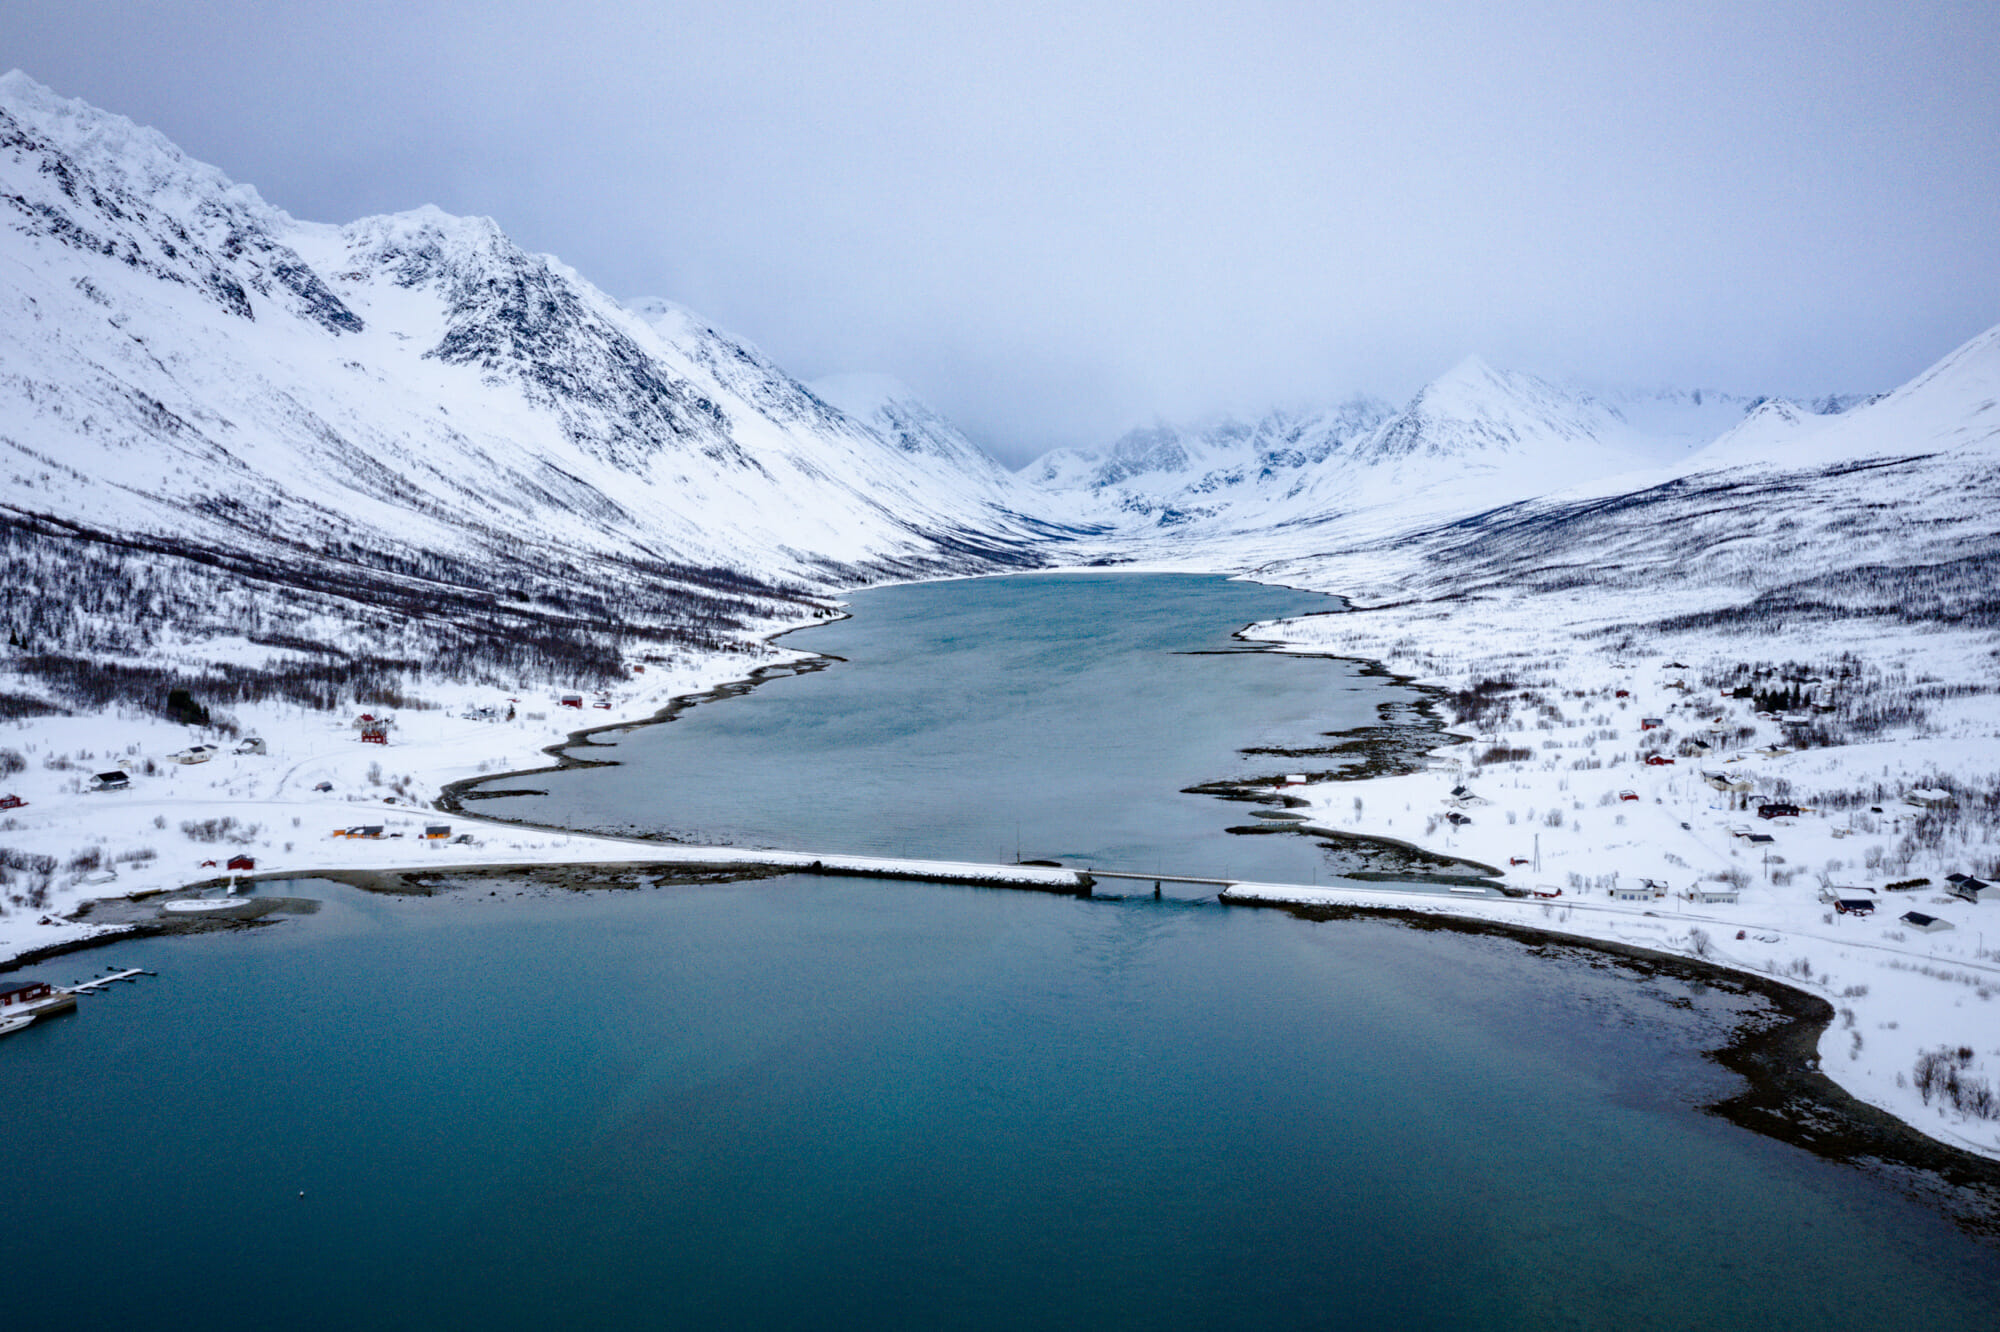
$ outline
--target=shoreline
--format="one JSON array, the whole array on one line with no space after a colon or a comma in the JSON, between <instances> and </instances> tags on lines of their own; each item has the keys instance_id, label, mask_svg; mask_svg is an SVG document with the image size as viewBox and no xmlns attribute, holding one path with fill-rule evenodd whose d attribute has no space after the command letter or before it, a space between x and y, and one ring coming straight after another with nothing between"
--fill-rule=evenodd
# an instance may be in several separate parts
<instances>
[{"instance_id":1,"label":"shoreline","mask_svg":"<svg viewBox=\"0 0 2000 1332\"><path fill-rule=\"evenodd\" d=\"M1784 1016L1781 1033L1748 1047L1702 1052L1742 1075L1749 1089L1731 1101L1742 1115L1711 1107L1733 1122L1832 1159L1851 1163L1868 1152L1934 1175L1949 1187L1983 1191L1994 1201L1982 1211L1983 1234L2000 1232L2000 1160L1926 1134L1916 1124L1858 1098L1824 1072L1817 1047L1833 1022L1833 1005L1818 995L1740 962L1687 957L1586 933L1482 917L1465 901L1427 897L1422 907L1381 903L1231 898L1227 890L1217 898L1223 905L1276 907L1302 919L1388 918L1416 928L1443 928L1514 938L1527 946L1581 949L1767 994ZM601 878L655 867L664 872L694 872L696 852L725 851L643 838L582 834L516 819L466 813L464 802L500 797L475 793L498 783L571 768L613 765L619 761L569 753L599 747L593 735L669 723L696 704L740 697L770 680L827 668L842 659L812 652L797 660L761 665L746 676L674 695L648 716L584 726L539 749L553 764L453 779L441 785L437 808L463 817L573 839L675 848L686 856L645 860L578 858L375 868L359 864L274 871L253 879L329 878L382 892L368 881L390 874L430 878L502 875L563 879L580 871ZM1443 743L1466 743L1437 715L1437 700L1445 691L1370 659L1247 635L1248 626L1232 635L1268 650L1337 658L1419 694L1406 708L1412 719L1328 735L1337 742L1312 752L1357 756L1362 762L1322 779L1351 784L1424 769L1427 754ZM836 868L806 853L736 853L706 863L730 878L762 878L794 873L854 873L979 885L973 877ZM250 928L258 921L228 920L121 928L24 952L0 963L5 971L126 939L210 928ZM1815 1135L1775 1112L1799 1104L1834 1116L1847 1132ZM1289 829L1322 839L1355 837L1342 830L1310 824ZM1486 869L1493 867L1400 842L1423 856ZM830 621L816 620L766 634L765 644ZM754 873L736 855L779 858ZM1251 786L1233 798L1264 799L1277 793ZM1421 731L1430 733L1427 747L1411 743ZM200 882L159 891L189 891ZM1319 894L1357 891L1320 887Z\"/></svg>"},{"instance_id":2,"label":"shoreline","mask_svg":"<svg viewBox=\"0 0 2000 1332\"><path fill-rule=\"evenodd\" d=\"M1769 1025L1741 1024L1722 1047L1698 1052L1742 1078L1744 1090L1723 1100L1693 1108L1830 1161L1855 1168L1937 1210L1962 1229L2000 1245L2000 1162L1938 1140L1890 1112L1858 1099L1823 1072L1817 1043L1836 1019L1833 1003L1772 976L1677 954L1515 922L1486 920L1445 909L1425 910L1389 904L1233 899L1225 894L1221 903L1234 908L1274 910L1313 923L1374 919L1407 928L1507 939L1537 953L1553 949L1611 959L1613 966L1646 974L1660 973L1766 999L1778 1013ZM1909 1174L1925 1175L1935 1187L1919 1189Z\"/></svg>"},{"instance_id":3,"label":"shoreline","mask_svg":"<svg viewBox=\"0 0 2000 1332\"><path fill-rule=\"evenodd\" d=\"M1746 964L1690 957L1587 933L1484 917L1449 898L1425 898L1422 908L1362 901L1313 903L1230 896L1227 889L1217 897L1225 906L1270 906L1302 918L1383 917L1421 928L1447 928L1514 938L1532 946L1565 946L1655 968L1669 965L1683 973L1765 994L1785 1016L1782 1032L1745 1047L1702 1052L1745 1077L1746 1091L1732 1101L1738 1113L1716 1110L1733 1123L1849 1165L1867 1152L1989 1194L1978 1225L2000 1237L2000 1159L1932 1136L1914 1123L1857 1096L1825 1072L1819 1046L1837 1019L1833 1001ZM1395 670L1380 660L1330 652L1304 652L1283 640L1252 635L1253 622L1230 635L1261 650L1320 656L1354 665L1363 677L1382 679L1413 692L1410 702L1381 704L1374 725L1327 735L1328 745L1273 753L1273 758L1300 755L1352 757L1340 770L1316 775L1323 783L1360 784L1427 771L1436 749L1472 744L1475 737L1454 732L1439 711L1446 689ZM1421 861L1474 868L1482 877L1464 879L1519 898L1524 890L1500 888L1503 869L1404 840L1331 828L1303 819L1281 830L1321 841L1381 846ZM698 703L743 696L767 680L824 668L843 659L815 653L804 661L761 668L751 676L670 703L648 721L579 729L569 741L589 749L591 735L638 725L665 724ZM1220 799L1307 806L1311 803L1251 782L1215 782L1182 789ZM1787 1105L1810 1109L1846 1127L1844 1132L1816 1132L1776 1112ZM618 762L567 755L555 744L542 750L557 763L538 772ZM453 784L454 795L478 783L532 774L504 773ZM772 640L831 621L817 621L771 635ZM1345 608L1315 614L1334 618L1352 611L1346 598L1337 598ZM1319 887L1320 894L1358 891ZM1457 877L1447 871L1435 872L1445 882Z\"/></svg>"}]
</instances>

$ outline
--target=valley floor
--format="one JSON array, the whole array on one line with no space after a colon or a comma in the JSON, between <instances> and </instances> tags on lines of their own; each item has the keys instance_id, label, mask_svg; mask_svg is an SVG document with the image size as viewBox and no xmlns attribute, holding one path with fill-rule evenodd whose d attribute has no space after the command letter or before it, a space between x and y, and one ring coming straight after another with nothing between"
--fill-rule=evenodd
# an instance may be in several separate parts
<instances>
[{"instance_id":1,"label":"valley floor","mask_svg":"<svg viewBox=\"0 0 2000 1332\"><path fill-rule=\"evenodd\" d=\"M1547 896L1442 898L1351 886L1237 885L1229 901L1343 905L1438 913L1671 953L1776 979L1827 1000L1839 1014L1820 1042L1822 1070L1847 1091L1952 1146L2000 1159L2000 1121L1966 1099L2000 1067L2000 915L1989 947L1984 916L2000 907L1948 896L1946 874L1992 867L1995 829L1967 813L1945 824L1905 799L1951 773L1964 793L2000 787L2000 701L1980 693L1931 709L1923 729L1777 754L1784 728L1704 683L1742 643L1666 644L1642 653L1556 622L1545 605L1492 601L1475 610L1345 613L1254 628L1295 651L1365 658L1448 690L1477 712L1472 739L1441 745L1423 771L1344 781L1337 766L1288 791L1315 829L1396 840L1504 869L1503 883ZM10 865L0 920L0 963L111 938L123 929L73 918L90 898L226 892L231 857L251 856L255 874L713 860L727 851L533 829L435 810L442 789L467 777L547 766L547 750L581 727L644 723L678 699L807 655L765 646L760 654L719 654L642 674L579 713L551 695L515 697L513 720L476 720L470 711L510 705L496 690L430 691L442 706L401 712L385 746L362 743L351 718L276 706L239 709L234 721L268 750L182 766L164 758L198 738L161 718L122 712L18 721L0 729L0 754L19 753L27 766L0 779L0 792L26 801L0 814ZM1920 1058L1939 1050L1961 1096L1916 1086ZM89 791L91 778L126 759L135 770L125 791ZM1754 803L1781 791L1803 811L1764 821ZM1825 900L1826 891L1874 903L1873 915L1850 915ZM1732 737L1704 758L1678 753L1694 736ZM1926 933L1901 919L1912 910L1951 927ZM1738 901L1698 901L1690 893L1731 887ZM1516 653L1474 650L1491 643L1534 643ZM335 834L379 824L379 840ZM1663 894L1625 901L1645 879ZM1720 793L1704 773L1747 787ZM1646 751L1674 757L1673 764L1644 764Z\"/></svg>"},{"instance_id":2,"label":"valley floor","mask_svg":"<svg viewBox=\"0 0 2000 1332\"><path fill-rule=\"evenodd\" d=\"M1434 688L1452 734L1419 772L1289 789L1315 829L1400 840L1502 869L1501 881L1531 897L1394 904L1673 953L1772 978L1827 1000L1838 1016L1819 1042L1821 1070L1845 1090L1957 1148L2000 1159L2000 1110L1987 1091L2000 1073L2000 895L1973 901L1954 894L1953 874L1991 878L2000 856L1993 800L2000 787L2000 696L1941 684L1987 678L1992 647L1984 635L1898 634L1850 624L1801 626L1776 637L1658 636L1642 644L1608 627L1602 600L1515 596L1496 590L1484 596L1259 625L1246 633L1299 651L1365 658ZM1779 687L1786 663L1844 662L1853 676L1826 684L1868 700L1779 717L1724 692L1766 664L1758 688ZM1926 697L1900 725L1826 745L1827 719ZM1316 903L1390 899L1341 889L1256 889L1259 900ZM1337 568L1297 581L1339 587ZM1765 819L1758 807L1783 803L1799 812ZM1920 1088L1919 1065L1927 1061L1936 1084Z\"/></svg>"}]
</instances>

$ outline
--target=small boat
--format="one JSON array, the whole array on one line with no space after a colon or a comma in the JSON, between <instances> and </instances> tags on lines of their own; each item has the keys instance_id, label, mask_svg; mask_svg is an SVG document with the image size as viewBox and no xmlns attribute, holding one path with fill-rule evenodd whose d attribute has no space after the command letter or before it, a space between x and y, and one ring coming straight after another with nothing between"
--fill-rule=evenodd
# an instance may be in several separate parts
<instances>
[{"instance_id":1,"label":"small boat","mask_svg":"<svg viewBox=\"0 0 2000 1332\"><path fill-rule=\"evenodd\" d=\"M32 1024L35 1020L35 1014L29 1013L4 1018L0 1018L0 1036L11 1034Z\"/></svg>"}]
</instances>

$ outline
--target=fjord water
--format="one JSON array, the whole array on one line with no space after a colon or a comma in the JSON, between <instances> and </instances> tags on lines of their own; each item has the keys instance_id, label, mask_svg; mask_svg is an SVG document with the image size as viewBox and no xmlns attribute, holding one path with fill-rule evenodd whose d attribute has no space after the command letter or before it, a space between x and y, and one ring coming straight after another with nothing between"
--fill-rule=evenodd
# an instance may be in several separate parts
<instances>
[{"instance_id":1,"label":"fjord water","mask_svg":"<svg viewBox=\"0 0 2000 1332\"><path fill-rule=\"evenodd\" d=\"M595 737L614 748L576 750L621 766L494 781L495 789L545 789L547 796L502 799L473 808L539 823L788 849L994 861L1042 857L1107 868L1305 883L1327 871L1314 844L1298 836L1231 837L1224 829L1255 822L1245 805L1182 792L1196 782L1282 776L1313 760L1241 753L1242 748L1324 745L1323 733L1375 723L1379 704L1402 713L1414 697L1346 662L1256 650L1231 635L1252 621L1333 610L1340 603L1319 595L1204 576L1074 573L881 588L853 597L854 617L789 636L787 645L841 659L825 670L767 681L746 697L697 705L670 724Z\"/></svg>"},{"instance_id":2,"label":"fjord water","mask_svg":"<svg viewBox=\"0 0 2000 1332\"><path fill-rule=\"evenodd\" d=\"M320 913L257 931L133 942L36 969L64 981L112 962L160 971L0 1044L9 1235L0 1287L10 1327L811 1327L1988 1328L2000 1291L1995 1252L1879 1182L1699 1112L1737 1084L1703 1055L1762 1001L1527 944L1362 921L1317 924L1195 900L1085 901L1033 893L800 877L760 882L583 893L480 879L432 898L377 898L328 882L283 886L325 902ZM756 702L708 704L658 734ZM996 625L993 651L1036 660ZM1159 773L1168 788L1220 773ZM1255 671L1267 657L1212 658Z\"/></svg>"}]
</instances>

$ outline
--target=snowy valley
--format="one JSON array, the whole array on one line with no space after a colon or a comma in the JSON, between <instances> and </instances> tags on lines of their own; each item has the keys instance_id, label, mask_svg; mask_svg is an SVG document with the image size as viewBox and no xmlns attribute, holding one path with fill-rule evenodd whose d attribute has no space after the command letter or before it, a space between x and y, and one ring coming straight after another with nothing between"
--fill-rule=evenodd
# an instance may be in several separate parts
<instances>
[{"instance_id":1,"label":"snowy valley","mask_svg":"<svg viewBox=\"0 0 2000 1332\"><path fill-rule=\"evenodd\" d=\"M1489 868L1508 891L1449 904L1463 914L1690 955L1785 977L1844 1013L1821 1044L1827 1075L1954 1146L2000 1157L2000 1112L1973 1091L2000 1078L2000 940L1984 945L1982 883L2000 876L2000 331L1978 336L1893 393L1798 403L1711 390L1582 391L1468 358L1398 407L1366 396L1239 421L1145 427L1097 451L1063 450L1009 473L895 380L858 374L805 383L670 301L615 301L554 258L523 253L491 222L424 209L335 226L297 221L145 129L11 74L0 80L0 625L0 843L0 960L67 948L116 928L72 918L91 897L181 890L232 850L267 871L401 863L449 781L528 766L582 725L644 721L676 698L799 658L770 636L836 613L842 591L878 582L1086 565L1215 570L1342 595L1351 610L1247 630L1293 650L1365 658L1432 688L1444 742L1419 770L1356 780L1350 758L1295 759L1311 782L1285 792L1330 838L1405 842ZM513 863L632 859L631 845L455 818L483 842L465 857ZM1387 905L1393 892L1248 885L1236 899ZM1952 1099L1911 1079L1926 1057L1959 1049ZM324 824L394 822L413 842L328 840ZM394 713L393 745L359 744L352 720ZM169 759L205 742L226 751L195 763Z\"/></svg>"}]
</instances>

